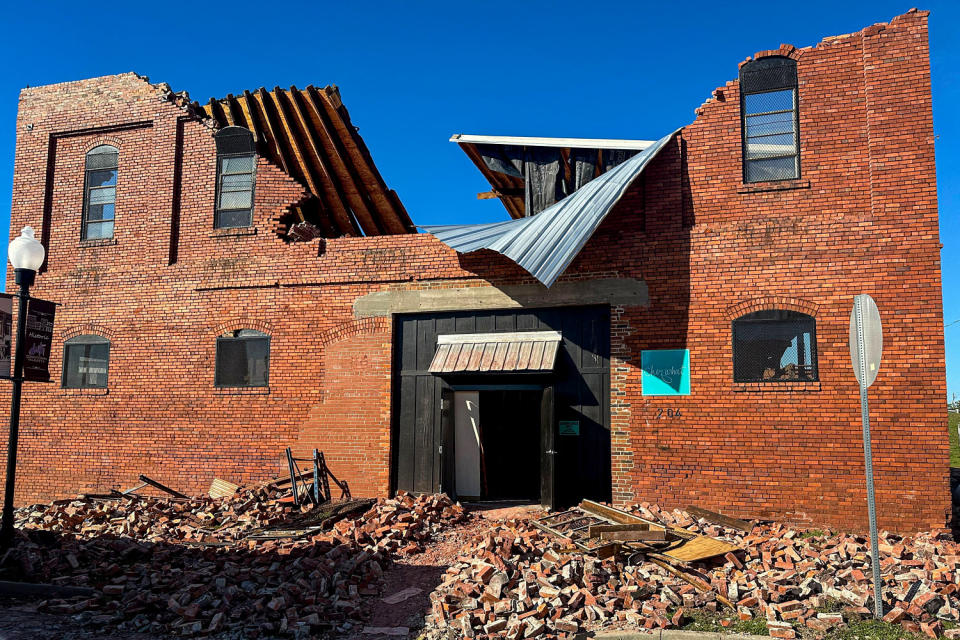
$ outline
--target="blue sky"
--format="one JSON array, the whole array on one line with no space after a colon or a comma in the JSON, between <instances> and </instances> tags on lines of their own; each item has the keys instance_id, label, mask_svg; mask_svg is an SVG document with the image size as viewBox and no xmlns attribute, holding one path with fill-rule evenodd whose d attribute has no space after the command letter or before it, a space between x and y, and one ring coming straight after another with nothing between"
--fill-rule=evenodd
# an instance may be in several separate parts
<instances>
[{"instance_id":1,"label":"blue sky","mask_svg":"<svg viewBox=\"0 0 960 640\"><path fill-rule=\"evenodd\" d=\"M759 11L719 2L618 3L548 2L304 2L250 3L240 0L227 4L158 7L155 3L68 3L14 3L5 8L0 59L0 229L9 226L17 99L20 88L130 71L163 81L201 101L259 87L339 84L345 102L388 184L397 191L417 224L490 221L506 218L497 200L476 200L476 193L490 187L449 137L452 133L654 139L693 120L695 110L715 88L736 76L737 63L756 51L788 43L799 46L815 45L822 37L851 32L906 11L912 5L894 2L768 2ZM919 7L931 10L931 56L943 262L945 323L959 322L960 238L960 117L960 83L955 46L960 40L960 2L936 1ZM960 324L946 327L949 394L960 393Z\"/></svg>"}]
</instances>

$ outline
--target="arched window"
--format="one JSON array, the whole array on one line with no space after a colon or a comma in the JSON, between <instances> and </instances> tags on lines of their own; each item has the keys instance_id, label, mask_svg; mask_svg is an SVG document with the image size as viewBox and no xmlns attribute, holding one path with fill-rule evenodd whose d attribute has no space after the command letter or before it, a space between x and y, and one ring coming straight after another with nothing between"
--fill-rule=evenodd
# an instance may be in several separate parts
<instances>
[{"instance_id":1,"label":"arched window","mask_svg":"<svg viewBox=\"0 0 960 640\"><path fill-rule=\"evenodd\" d=\"M108 239L113 237L114 227L118 158L118 148L108 145L100 145L89 151L86 156L85 165L85 185L83 219L81 239Z\"/></svg>"},{"instance_id":2,"label":"arched window","mask_svg":"<svg viewBox=\"0 0 960 640\"><path fill-rule=\"evenodd\" d=\"M253 329L240 329L225 333L217 339L215 379L215 387L268 387L270 338L267 334Z\"/></svg>"},{"instance_id":3,"label":"arched window","mask_svg":"<svg viewBox=\"0 0 960 640\"><path fill-rule=\"evenodd\" d=\"M818 381L815 320L812 316L795 311L774 309L749 313L734 320L732 324L734 382L746 382Z\"/></svg>"},{"instance_id":4,"label":"arched window","mask_svg":"<svg viewBox=\"0 0 960 640\"><path fill-rule=\"evenodd\" d=\"M68 339L64 344L62 387L78 389L87 388L107 388L110 344L108 339L95 335L82 335Z\"/></svg>"},{"instance_id":5,"label":"arched window","mask_svg":"<svg viewBox=\"0 0 960 640\"><path fill-rule=\"evenodd\" d=\"M246 227L252 224L253 193L255 178L256 159L253 134L243 127L231 126L221 129L215 136L217 151L217 185L215 219L215 228L225 228Z\"/></svg>"},{"instance_id":6,"label":"arched window","mask_svg":"<svg viewBox=\"0 0 960 640\"><path fill-rule=\"evenodd\" d=\"M740 80L743 157L743 174L745 182L773 181L800 178L799 150L797 76L797 68L795 60L782 56L771 56L749 62L740 68Z\"/></svg>"}]
</instances>

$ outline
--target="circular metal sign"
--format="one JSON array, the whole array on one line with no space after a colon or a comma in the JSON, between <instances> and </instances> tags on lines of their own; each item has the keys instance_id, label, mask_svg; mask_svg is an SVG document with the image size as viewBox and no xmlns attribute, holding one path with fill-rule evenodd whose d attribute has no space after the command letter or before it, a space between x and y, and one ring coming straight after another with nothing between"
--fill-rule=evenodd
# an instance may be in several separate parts
<instances>
[{"instance_id":1,"label":"circular metal sign","mask_svg":"<svg viewBox=\"0 0 960 640\"><path fill-rule=\"evenodd\" d=\"M850 318L850 339L849 343L852 363L857 381L864 387L869 387L875 380L879 370L882 354L882 329L880 316L876 303L867 293L855 296Z\"/></svg>"}]
</instances>

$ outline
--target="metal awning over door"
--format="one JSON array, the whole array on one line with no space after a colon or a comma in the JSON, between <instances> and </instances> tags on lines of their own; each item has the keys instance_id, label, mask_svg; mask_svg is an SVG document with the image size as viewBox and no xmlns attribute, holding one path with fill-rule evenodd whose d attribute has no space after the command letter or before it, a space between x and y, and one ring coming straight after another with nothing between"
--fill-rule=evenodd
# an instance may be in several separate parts
<instances>
[{"instance_id":1,"label":"metal awning over door","mask_svg":"<svg viewBox=\"0 0 960 640\"><path fill-rule=\"evenodd\" d=\"M560 331L529 331L527 332L456 334L438 335L437 348L428 371L435 374L503 372L546 372L553 371L561 338Z\"/></svg>"}]
</instances>

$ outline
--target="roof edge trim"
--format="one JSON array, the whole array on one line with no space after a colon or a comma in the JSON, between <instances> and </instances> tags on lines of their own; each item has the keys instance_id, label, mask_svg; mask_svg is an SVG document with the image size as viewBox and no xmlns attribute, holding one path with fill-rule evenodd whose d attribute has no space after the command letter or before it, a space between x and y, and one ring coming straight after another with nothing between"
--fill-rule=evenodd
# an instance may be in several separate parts
<instances>
[{"instance_id":1,"label":"roof edge trim","mask_svg":"<svg viewBox=\"0 0 960 640\"><path fill-rule=\"evenodd\" d=\"M617 149L644 150L653 145L657 141L643 140L609 139L538 137L503 136L460 134L454 134L449 141L461 144L488 144L568 148Z\"/></svg>"}]
</instances>

